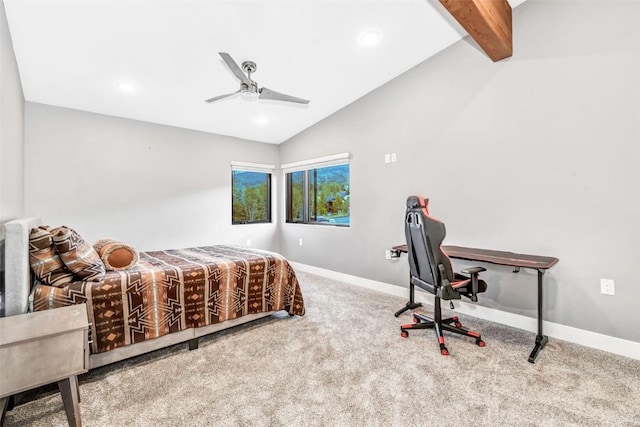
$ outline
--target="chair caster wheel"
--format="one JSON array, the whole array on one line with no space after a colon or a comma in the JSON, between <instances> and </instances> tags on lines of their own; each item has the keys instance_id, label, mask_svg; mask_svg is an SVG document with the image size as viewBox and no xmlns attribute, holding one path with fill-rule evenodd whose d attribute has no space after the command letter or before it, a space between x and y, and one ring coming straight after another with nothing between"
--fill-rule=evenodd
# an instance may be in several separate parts
<instances>
[{"instance_id":1,"label":"chair caster wheel","mask_svg":"<svg viewBox=\"0 0 640 427\"><path fill-rule=\"evenodd\" d=\"M419 319L415 316L413 318L413 323L419 323Z\"/></svg>"},{"instance_id":2,"label":"chair caster wheel","mask_svg":"<svg viewBox=\"0 0 640 427\"><path fill-rule=\"evenodd\" d=\"M486 345L484 341L480 340L477 340L476 343L479 347L485 347L485 345Z\"/></svg>"},{"instance_id":3,"label":"chair caster wheel","mask_svg":"<svg viewBox=\"0 0 640 427\"><path fill-rule=\"evenodd\" d=\"M462 326L463 325L459 322L455 322L455 324L454 324L456 328L461 328Z\"/></svg>"},{"instance_id":4,"label":"chair caster wheel","mask_svg":"<svg viewBox=\"0 0 640 427\"><path fill-rule=\"evenodd\" d=\"M408 331L401 331L401 337L404 338L408 338L409 334Z\"/></svg>"},{"instance_id":5,"label":"chair caster wheel","mask_svg":"<svg viewBox=\"0 0 640 427\"><path fill-rule=\"evenodd\" d=\"M446 348L439 350L441 351L441 355L445 356L449 355L449 353L447 349Z\"/></svg>"}]
</instances>

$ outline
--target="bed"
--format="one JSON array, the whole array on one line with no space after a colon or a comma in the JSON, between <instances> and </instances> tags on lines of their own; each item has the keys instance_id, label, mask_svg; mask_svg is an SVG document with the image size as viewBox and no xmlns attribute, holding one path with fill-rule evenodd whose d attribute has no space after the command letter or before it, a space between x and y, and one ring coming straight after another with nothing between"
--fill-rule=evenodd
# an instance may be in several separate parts
<instances>
[{"instance_id":1,"label":"bed","mask_svg":"<svg viewBox=\"0 0 640 427\"><path fill-rule=\"evenodd\" d=\"M219 245L194 248L141 252L136 267L123 271L108 271L100 281L73 281L62 286L49 286L33 280L29 260L29 234L31 229L43 224L39 218L22 218L5 223L5 312L7 316L77 304L86 303L90 327L90 369L188 340L191 348L197 347L197 339L202 336L277 313L302 316L305 311L301 290L294 271L286 259L277 253L236 246Z\"/></svg>"}]
</instances>

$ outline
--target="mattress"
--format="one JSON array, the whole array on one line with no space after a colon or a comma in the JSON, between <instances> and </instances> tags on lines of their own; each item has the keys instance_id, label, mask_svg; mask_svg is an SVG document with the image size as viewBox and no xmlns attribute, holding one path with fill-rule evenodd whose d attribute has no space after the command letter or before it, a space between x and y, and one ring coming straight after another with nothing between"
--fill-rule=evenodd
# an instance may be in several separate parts
<instances>
[{"instance_id":1,"label":"mattress","mask_svg":"<svg viewBox=\"0 0 640 427\"><path fill-rule=\"evenodd\" d=\"M120 347L148 340L190 328L197 328L227 321L251 314L285 310L291 315L304 316L305 309L300 287L294 270L283 256L277 253L242 247L220 245L213 246L157 251L141 252L139 261L134 268L124 271L109 271L100 282L78 281L57 288L36 282L32 295L34 312L75 304L86 303L90 322L91 353L101 353Z\"/></svg>"}]
</instances>

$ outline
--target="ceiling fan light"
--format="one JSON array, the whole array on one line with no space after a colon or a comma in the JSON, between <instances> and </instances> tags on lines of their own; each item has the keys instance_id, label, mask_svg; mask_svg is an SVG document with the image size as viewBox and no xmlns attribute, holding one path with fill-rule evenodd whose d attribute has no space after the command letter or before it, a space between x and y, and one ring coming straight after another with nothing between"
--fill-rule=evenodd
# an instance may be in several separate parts
<instances>
[{"instance_id":1,"label":"ceiling fan light","mask_svg":"<svg viewBox=\"0 0 640 427\"><path fill-rule=\"evenodd\" d=\"M359 41L362 46L371 46L377 44L381 37L380 31L376 29L370 29L365 31L360 34Z\"/></svg>"},{"instance_id":2,"label":"ceiling fan light","mask_svg":"<svg viewBox=\"0 0 640 427\"><path fill-rule=\"evenodd\" d=\"M258 93L248 90L241 92L241 97L245 100L249 101L253 101L258 99Z\"/></svg>"}]
</instances>

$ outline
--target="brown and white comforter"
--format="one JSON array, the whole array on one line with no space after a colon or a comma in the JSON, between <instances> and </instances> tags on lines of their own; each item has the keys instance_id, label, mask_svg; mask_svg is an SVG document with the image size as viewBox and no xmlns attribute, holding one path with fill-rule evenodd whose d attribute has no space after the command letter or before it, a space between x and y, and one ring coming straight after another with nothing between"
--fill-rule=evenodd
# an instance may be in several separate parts
<instances>
[{"instance_id":1,"label":"brown and white comforter","mask_svg":"<svg viewBox=\"0 0 640 427\"><path fill-rule=\"evenodd\" d=\"M305 315L304 303L295 272L284 257L276 253L232 246L210 246L204 247L146 252L140 253L140 260L134 268L126 271L109 271L101 282L72 282L60 287L36 284L33 294L33 305L35 311L86 302L91 325L92 353L99 353L186 329L205 326L261 312L285 310L292 315Z\"/></svg>"}]
</instances>

